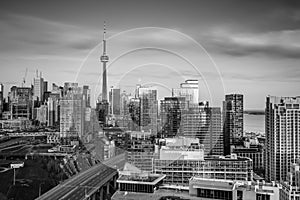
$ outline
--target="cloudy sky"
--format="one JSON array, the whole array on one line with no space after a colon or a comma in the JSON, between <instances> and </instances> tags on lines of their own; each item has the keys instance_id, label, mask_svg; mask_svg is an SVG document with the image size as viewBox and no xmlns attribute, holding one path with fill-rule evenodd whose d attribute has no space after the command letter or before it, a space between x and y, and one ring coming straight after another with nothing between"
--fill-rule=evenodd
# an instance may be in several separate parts
<instances>
[{"instance_id":1,"label":"cloudy sky","mask_svg":"<svg viewBox=\"0 0 300 200\"><path fill-rule=\"evenodd\" d=\"M200 0L165 0L161 1L129 0L118 1L114 0L104 1L54 0L50 1L32 0L20 1L0 1L0 80L5 86L7 92L12 85L20 85L27 67L28 71L26 79L27 87L31 84L36 70L42 71L44 77L49 83L50 90L53 82L61 85L65 82L70 81L90 85L93 97L97 97L101 90L101 65L99 61L102 45L103 20L107 21L108 54L110 58L108 70L108 85L118 87L131 93L136 83L156 86L159 90L159 97L169 96L171 88L178 87L180 83L187 79L199 79L200 85L200 100L210 100L213 105L220 106L225 93L240 93L244 94L245 101L244 105L246 109L264 109L265 95L290 96L300 95L300 61L300 2L287 0L283 1L215 0L204 1Z\"/></svg>"}]
</instances>

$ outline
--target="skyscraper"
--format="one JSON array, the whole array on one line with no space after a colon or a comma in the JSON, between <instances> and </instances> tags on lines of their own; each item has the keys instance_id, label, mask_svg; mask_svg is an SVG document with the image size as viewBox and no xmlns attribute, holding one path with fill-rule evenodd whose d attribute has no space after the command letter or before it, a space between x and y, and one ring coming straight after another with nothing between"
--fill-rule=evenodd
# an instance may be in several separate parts
<instances>
[{"instance_id":1,"label":"skyscraper","mask_svg":"<svg viewBox=\"0 0 300 200\"><path fill-rule=\"evenodd\" d=\"M266 135L265 152L265 177L267 181L284 181L291 166L294 163L300 158L300 96L296 97L286 97L266 96L265 121L265 131Z\"/></svg>"},{"instance_id":2,"label":"skyscraper","mask_svg":"<svg viewBox=\"0 0 300 200\"><path fill-rule=\"evenodd\" d=\"M4 93L4 88L3 84L0 83L0 120L2 118L2 114L4 106L3 108L4 101L4 97L3 99Z\"/></svg>"},{"instance_id":3,"label":"skyscraper","mask_svg":"<svg viewBox=\"0 0 300 200\"><path fill-rule=\"evenodd\" d=\"M144 87L141 86L137 87L138 96L140 100L140 121L141 131L150 132L156 135L157 133L158 126L157 122L158 116L158 106L157 95L157 91L155 88L151 87Z\"/></svg>"},{"instance_id":4,"label":"skyscraper","mask_svg":"<svg viewBox=\"0 0 300 200\"><path fill-rule=\"evenodd\" d=\"M44 79L42 77L42 73L38 74L38 70L36 73L36 77L34 79L34 86L33 95L33 99L38 102L42 102L44 98L44 90L45 88L44 83Z\"/></svg>"},{"instance_id":5,"label":"skyscraper","mask_svg":"<svg viewBox=\"0 0 300 200\"><path fill-rule=\"evenodd\" d=\"M85 99L83 93L83 88L79 87L77 83L65 83L64 88L64 95L59 102L60 106L60 137L62 138L63 142L68 144L83 138L84 134L84 128L85 112L86 104Z\"/></svg>"},{"instance_id":6,"label":"skyscraper","mask_svg":"<svg viewBox=\"0 0 300 200\"><path fill-rule=\"evenodd\" d=\"M110 109L111 111L109 112L113 115L120 115L121 97L120 89L116 88L111 88L109 93L109 97Z\"/></svg>"},{"instance_id":7,"label":"skyscraper","mask_svg":"<svg viewBox=\"0 0 300 200\"><path fill-rule=\"evenodd\" d=\"M59 105L60 95L55 93L51 93L49 97L47 102L48 108L48 126L53 126L58 125L59 121Z\"/></svg>"},{"instance_id":8,"label":"skyscraper","mask_svg":"<svg viewBox=\"0 0 300 200\"><path fill-rule=\"evenodd\" d=\"M89 86L85 85L83 87L83 93L86 103L86 107L90 107L90 100L91 102L90 91Z\"/></svg>"},{"instance_id":9,"label":"skyscraper","mask_svg":"<svg viewBox=\"0 0 300 200\"><path fill-rule=\"evenodd\" d=\"M241 94L229 94L225 96L225 100L223 103L223 115L224 125L223 129L224 133L224 154L228 156L231 152L230 151L231 147L229 146L239 143L243 135L243 95Z\"/></svg>"},{"instance_id":10,"label":"skyscraper","mask_svg":"<svg viewBox=\"0 0 300 200\"><path fill-rule=\"evenodd\" d=\"M180 134L185 137L194 138L198 138L200 142L204 147L204 151L205 155L223 155L223 143L222 124L222 120L221 109L218 107L209 107L208 102L204 102L202 105L198 105L190 108L182 113L181 117Z\"/></svg>"},{"instance_id":11,"label":"skyscraper","mask_svg":"<svg viewBox=\"0 0 300 200\"><path fill-rule=\"evenodd\" d=\"M164 100L161 100L160 109L161 122L162 132L162 136L165 137L173 137L178 135L179 133L181 122L181 117L185 108L186 108L186 104L185 97L165 97Z\"/></svg>"},{"instance_id":12,"label":"skyscraper","mask_svg":"<svg viewBox=\"0 0 300 200\"><path fill-rule=\"evenodd\" d=\"M11 118L14 119L22 118L31 119L32 115L32 90L31 88L23 87L18 87L14 86L11 89L10 93L9 91L9 107Z\"/></svg>"},{"instance_id":13,"label":"skyscraper","mask_svg":"<svg viewBox=\"0 0 300 200\"><path fill-rule=\"evenodd\" d=\"M173 88L172 91L172 96L175 97L185 97L186 101L187 101L188 105L193 104L198 104L199 102L199 91L198 80L186 80L185 82L180 84L180 88Z\"/></svg>"}]
</instances>

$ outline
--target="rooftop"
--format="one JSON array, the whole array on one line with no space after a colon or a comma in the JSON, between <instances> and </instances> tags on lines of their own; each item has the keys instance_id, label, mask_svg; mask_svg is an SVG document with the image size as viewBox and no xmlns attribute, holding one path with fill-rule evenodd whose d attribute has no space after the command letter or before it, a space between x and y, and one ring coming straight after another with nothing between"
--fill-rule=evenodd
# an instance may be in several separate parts
<instances>
[{"instance_id":1,"label":"rooftop","mask_svg":"<svg viewBox=\"0 0 300 200\"><path fill-rule=\"evenodd\" d=\"M142 193L132 192L118 191L112 196L112 200L122 200L126 199L135 200L164 200L168 199L185 200L199 200L199 197L193 197L189 195L188 191L172 190L162 189L158 189L160 190L157 190L153 193Z\"/></svg>"},{"instance_id":2,"label":"rooftop","mask_svg":"<svg viewBox=\"0 0 300 200\"><path fill-rule=\"evenodd\" d=\"M118 178L117 182L120 183L129 183L142 184L155 185L159 182L164 179L166 175L155 174L151 174L141 173L140 174L122 175Z\"/></svg>"}]
</instances>

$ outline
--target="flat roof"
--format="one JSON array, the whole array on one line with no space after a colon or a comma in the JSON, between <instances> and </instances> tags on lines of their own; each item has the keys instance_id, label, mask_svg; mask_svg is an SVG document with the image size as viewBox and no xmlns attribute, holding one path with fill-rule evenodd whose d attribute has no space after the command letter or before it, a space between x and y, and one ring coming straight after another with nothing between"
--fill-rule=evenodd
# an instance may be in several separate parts
<instances>
[{"instance_id":1,"label":"flat roof","mask_svg":"<svg viewBox=\"0 0 300 200\"><path fill-rule=\"evenodd\" d=\"M236 181L231 180L215 179L208 179L204 178L192 177L190 180L190 184L193 184L192 188L204 188L220 190L220 189L229 190L233 190L235 185Z\"/></svg>"},{"instance_id":2,"label":"flat roof","mask_svg":"<svg viewBox=\"0 0 300 200\"><path fill-rule=\"evenodd\" d=\"M126 199L135 200L159 200L163 197L179 197L179 200L199 200L199 197L196 197L190 196L188 191L163 189L157 189L159 190L155 190L154 193L143 193L135 192L117 191L115 192L111 199L114 200L122 200Z\"/></svg>"},{"instance_id":3,"label":"flat roof","mask_svg":"<svg viewBox=\"0 0 300 200\"><path fill-rule=\"evenodd\" d=\"M125 183L138 184L151 185L155 185L166 177L166 175L154 174L150 174L147 178L143 179L142 178L138 178L132 175L122 175L118 178L117 182L120 183Z\"/></svg>"}]
</instances>

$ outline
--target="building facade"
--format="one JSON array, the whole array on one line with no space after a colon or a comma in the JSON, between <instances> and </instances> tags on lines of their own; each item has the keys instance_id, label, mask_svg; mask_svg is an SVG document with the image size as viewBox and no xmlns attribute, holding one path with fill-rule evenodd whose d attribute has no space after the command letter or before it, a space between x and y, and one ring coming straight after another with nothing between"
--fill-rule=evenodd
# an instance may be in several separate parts
<instances>
[{"instance_id":1,"label":"building facade","mask_svg":"<svg viewBox=\"0 0 300 200\"><path fill-rule=\"evenodd\" d=\"M32 115L32 90L31 88L23 87L19 87L13 86L10 91L9 94L9 108L11 119L15 119L22 118L31 119Z\"/></svg>"},{"instance_id":2,"label":"building facade","mask_svg":"<svg viewBox=\"0 0 300 200\"><path fill-rule=\"evenodd\" d=\"M247 157L252 159L253 165L253 169L254 171L261 170L264 168L264 154L263 147L259 146L255 147L251 147L249 148L244 147L240 147L234 148L232 152L238 156L243 157Z\"/></svg>"},{"instance_id":3,"label":"building facade","mask_svg":"<svg viewBox=\"0 0 300 200\"><path fill-rule=\"evenodd\" d=\"M286 177L291 165L296 162L300 155L300 97L283 97L269 96L266 98L265 121L265 131L266 135L265 152L265 177L267 181L284 181Z\"/></svg>"},{"instance_id":4,"label":"building facade","mask_svg":"<svg viewBox=\"0 0 300 200\"><path fill-rule=\"evenodd\" d=\"M198 80L186 80L185 82L180 84L180 88L173 88L172 91L172 96L175 97L185 97L186 101L188 105L197 104L199 103L199 84Z\"/></svg>"},{"instance_id":5,"label":"building facade","mask_svg":"<svg viewBox=\"0 0 300 200\"><path fill-rule=\"evenodd\" d=\"M224 133L224 155L227 155L231 153L231 145L233 145L238 144L241 140L243 136L243 95L241 94L229 94L225 96L225 100L223 103L223 115L224 125L223 129Z\"/></svg>"},{"instance_id":6,"label":"building facade","mask_svg":"<svg viewBox=\"0 0 300 200\"><path fill-rule=\"evenodd\" d=\"M4 107L4 88L3 84L0 83L0 120L2 117L2 115Z\"/></svg>"},{"instance_id":7,"label":"building facade","mask_svg":"<svg viewBox=\"0 0 300 200\"><path fill-rule=\"evenodd\" d=\"M109 94L110 110L110 114L115 115L120 115L121 103L121 96L120 89L118 88L111 88Z\"/></svg>"},{"instance_id":8,"label":"building facade","mask_svg":"<svg viewBox=\"0 0 300 200\"><path fill-rule=\"evenodd\" d=\"M141 131L150 132L156 135L158 130L158 106L157 95L157 91L155 88L138 86L137 89L137 95L140 100L140 123Z\"/></svg>"},{"instance_id":9,"label":"building facade","mask_svg":"<svg viewBox=\"0 0 300 200\"><path fill-rule=\"evenodd\" d=\"M153 133L147 132L141 132L135 131L133 132L126 132L125 143L125 149L127 152L127 161L141 170L144 171L152 172L153 170L153 162L155 146L154 143L155 136Z\"/></svg>"},{"instance_id":10,"label":"building facade","mask_svg":"<svg viewBox=\"0 0 300 200\"><path fill-rule=\"evenodd\" d=\"M164 174L167 176L164 180L164 184L177 185L188 185L190 178L196 176L202 178L216 179L235 180L251 181L253 175L252 160L248 158L242 158L235 155L225 156L204 157L204 159L196 159L192 157L179 157L176 159L172 159L171 155L169 160L165 155L163 159L154 159L154 172L160 174Z\"/></svg>"},{"instance_id":11,"label":"building facade","mask_svg":"<svg viewBox=\"0 0 300 200\"><path fill-rule=\"evenodd\" d=\"M206 199L213 200L211 199L224 200L281 200L279 193L280 193L280 189L278 185L274 184L257 183L253 182L245 181L227 180L205 179L207 178L192 177L189 182L189 192L190 196L197 197L200 199Z\"/></svg>"},{"instance_id":12,"label":"building facade","mask_svg":"<svg viewBox=\"0 0 300 200\"><path fill-rule=\"evenodd\" d=\"M290 170L288 174L286 180L281 182L282 187L280 191L280 200L299 200L300 198L300 171L299 160L295 163L291 164Z\"/></svg>"},{"instance_id":13,"label":"building facade","mask_svg":"<svg viewBox=\"0 0 300 200\"><path fill-rule=\"evenodd\" d=\"M42 73L38 74L38 70L35 79L34 77L33 93L33 98L34 100L39 102L43 102L44 98L44 90L46 86L43 85L45 85L44 80L42 76Z\"/></svg>"},{"instance_id":14,"label":"building facade","mask_svg":"<svg viewBox=\"0 0 300 200\"><path fill-rule=\"evenodd\" d=\"M59 94L55 94L51 93L49 96L47 103L48 109L48 126L54 126L59 125L59 119L60 115L59 110L60 112L59 105L60 96Z\"/></svg>"},{"instance_id":15,"label":"building facade","mask_svg":"<svg viewBox=\"0 0 300 200\"><path fill-rule=\"evenodd\" d=\"M204 145L204 149L205 155L223 155L223 141L222 124L222 120L221 109L216 107L209 107L208 103L204 103L203 105L198 105L191 107L186 111L183 112L181 116L180 135L186 137L194 137L200 139L200 143Z\"/></svg>"},{"instance_id":16,"label":"building facade","mask_svg":"<svg viewBox=\"0 0 300 200\"><path fill-rule=\"evenodd\" d=\"M164 100L161 100L160 107L161 125L162 133L162 137L173 137L178 136L180 132L181 118L184 110L186 110L186 104L185 97L165 97Z\"/></svg>"},{"instance_id":17,"label":"building facade","mask_svg":"<svg viewBox=\"0 0 300 200\"><path fill-rule=\"evenodd\" d=\"M86 105L85 99L81 87L79 87L77 83L65 83L64 90L64 95L59 102L60 106L60 136L64 144L65 143L69 143L73 141L77 141L83 138L84 134L85 111Z\"/></svg>"}]
</instances>

